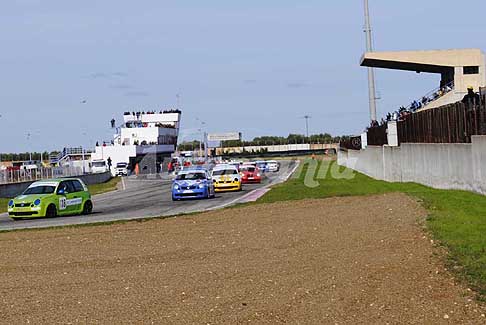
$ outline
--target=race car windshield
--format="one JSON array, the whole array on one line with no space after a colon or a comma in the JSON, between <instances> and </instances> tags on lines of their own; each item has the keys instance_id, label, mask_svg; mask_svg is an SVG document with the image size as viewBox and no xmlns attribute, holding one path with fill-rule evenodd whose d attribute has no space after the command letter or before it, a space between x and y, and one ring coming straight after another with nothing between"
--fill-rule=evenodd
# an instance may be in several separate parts
<instances>
[{"instance_id":1,"label":"race car windshield","mask_svg":"<svg viewBox=\"0 0 486 325\"><path fill-rule=\"evenodd\" d=\"M127 167L127 164L125 163L119 163L115 166L118 168L123 168Z\"/></svg>"},{"instance_id":2,"label":"race car windshield","mask_svg":"<svg viewBox=\"0 0 486 325\"><path fill-rule=\"evenodd\" d=\"M246 167L247 166L243 167L242 166L241 171L255 172L253 171L255 171L255 167L252 166Z\"/></svg>"},{"instance_id":3,"label":"race car windshield","mask_svg":"<svg viewBox=\"0 0 486 325\"><path fill-rule=\"evenodd\" d=\"M33 186L35 187L30 187L26 190L25 190L23 194L26 195L46 194L50 194L54 193L55 189L55 187L53 186Z\"/></svg>"},{"instance_id":4,"label":"race car windshield","mask_svg":"<svg viewBox=\"0 0 486 325\"><path fill-rule=\"evenodd\" d=\"M177 175L176 180L202 180L206 179L206 177L204 173L185 173Z\"/></svg>"},{"instance_id":5,"label":"race car windshield","mask_svg":"<svg viewBox=\"0 0 486 325\"><path fill-rule=\"evenodd\" d=\"M221 170L214 170L213 173L214 176L231 175L233 175L238 174L237 170L231 169L223 169Z\"/></svg>"}]
</instances>

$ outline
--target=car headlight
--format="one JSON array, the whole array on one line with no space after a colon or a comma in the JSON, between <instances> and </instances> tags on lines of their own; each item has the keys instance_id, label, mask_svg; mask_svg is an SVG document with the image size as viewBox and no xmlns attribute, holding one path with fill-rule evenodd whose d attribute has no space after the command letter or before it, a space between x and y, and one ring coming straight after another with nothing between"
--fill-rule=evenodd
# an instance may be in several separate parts
<instances>
[{"instance_id":1,"label":"car headlight","mask_svg":"<svg viewBox=\"0 0 486 325\"><path fill-rule=\"evenodd\" d=\"M15 206L14 205L14 201L12 200L11 200L8 202L8 206L11 207Z\"/></svg>"},{"instance_id":2,"label":"car headlight","mask_svg":"<svg viewBox=\"0 0 486 325\"><path fill-rule=\"evenodd\" d=\"M205 186L205 184L201 183L199 185L200 190L201 188L202 190Z\"/></svg>"},{"instance_id":3,"label":"car headlight","mask_svg":"<svg viewBox=\"0 0 486 325\"><path fill-rule=\"evenodd\" d=\"M257 177L260 177L262 175L259 173L257 173Z\"/></svg>"},{"instance_id":4,"label":"car headlight","mask_svg":"<svg viewBox=\"0 0 486 325\"><path fill-rule=\"evenodd\" d=\"M35 205L33 206L37 206L40 205L41 201L40 199L36 199L33 204Z\"/></svg>"},{"instance_id":5,"label":"car headlight","mask_svg":"<svg viewBox=\"0 0 486 325\"><path fill-rule=\"evenodd\" d=\"M174 187L175 190L178 190L179 189L179 185L175 184Z\"/></svg>"}]
</instances>

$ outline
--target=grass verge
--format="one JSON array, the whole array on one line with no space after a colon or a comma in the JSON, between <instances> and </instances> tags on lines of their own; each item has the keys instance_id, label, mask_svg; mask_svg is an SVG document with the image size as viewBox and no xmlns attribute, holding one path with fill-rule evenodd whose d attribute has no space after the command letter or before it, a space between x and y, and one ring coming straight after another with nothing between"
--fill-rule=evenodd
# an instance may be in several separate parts
<instances>
[{"instance_id":1,"label":"grass verge","mask_svg":"<svg viewBox=\"0 0 486 325\"><path fill-rule=\"evenodd\" d=\"M478 292L481 300L486 301L486 196L465 191L451 190L439 190L414 183L392 183L376 180L362 174L337 166L337 162L321 161L313 166L307 161L302 164L294 175L288 182L276 186L255 203L265 203L312 198L321 198L341 196L355 196L381 194L393 192L402 192L420 200L428 211L427 226L433 237L446 247L450 253L448 263L459 276Z\"/></svg>"},{"instance_id":2,"label":"grass verge","mask_svg":"<svg viewBox=\"0 0 486 325\"><path fill-rule=\"evenodd\" d=\"M115 191L117 188L118 184L121 180L121 178L119 177L114 177L109 180L109 181L104 183L98 184L89 185L88 188L92 196L93 195L100 194L108 192Z\"/></svg>"},{"instance_id":3,"label":"grass verge","mask_svg":"<svg viewBox=\"0 0 486 325\"><path fill-rule=\"evenodd\" d=\"M0 198L0 213L8 212L7 211L7 207L9 199L7 198Z\"/></svg>"}]
</instances>

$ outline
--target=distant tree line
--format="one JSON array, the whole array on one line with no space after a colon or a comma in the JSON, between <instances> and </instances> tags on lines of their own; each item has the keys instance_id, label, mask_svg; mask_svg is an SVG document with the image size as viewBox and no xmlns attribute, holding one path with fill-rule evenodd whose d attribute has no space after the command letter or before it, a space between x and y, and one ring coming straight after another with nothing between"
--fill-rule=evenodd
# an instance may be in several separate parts
<instances>
[{"instance_id":1,"label":"distant tree line","mask_svg":"<svg viewBox=\"0 0 486 325\"><path fill-rule=\"evenodd\" d=\"M235 147L258 146L280 145L308 143L317 144L324 144L338 143L351 137L347 136L339 136L333 137L331 134L326 133L320 134L311 135L308 137L298 134L290 134L286 137L274 136L265 136L257 137L250 141L243 141L235 140L222 142L222 147ZM190 151L199 149L200 141L195 140L193 141L188 141L181 143L178 147L180 151Z\"/></svg>"},{"instance_id":2,"label":"distant tree line","mask_svg":"<svg viewBox=\"0 0 486 325\"><path fill-rule=\"evenodd\" d=\"M26 161L30 159L30 153L26 152L27 153L0 153L0 161ZM58 152L48 152L46 151L41 153L39 152L33 152L31 153L32 157L32 160L41 161L41 155L43 159L46 160L48 159L50 154L58 154Z\"/></svg>"}]
</instances>

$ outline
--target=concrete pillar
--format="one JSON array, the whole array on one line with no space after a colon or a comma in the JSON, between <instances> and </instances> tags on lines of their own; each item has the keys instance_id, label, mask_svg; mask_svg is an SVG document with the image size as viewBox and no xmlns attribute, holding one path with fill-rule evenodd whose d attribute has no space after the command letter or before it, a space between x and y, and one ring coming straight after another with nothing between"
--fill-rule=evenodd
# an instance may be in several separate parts
<instances>
[{"instance_id":1,"label":"concrete pillar","mask_svg":"<svg viewBox=\"0 0 486 325\"><path fill-rule=\"evenodd\" d=\"M472 136L472 164L474 184L474 190L481 193L486 193L486 136Z\"/></svg>"},{"instance_id":2,"label":"concrete pillar","mask_svg":"<svg viewBox=\"0 0 486 325\"><path fill-rule=\"evenodd\" d=\"M365 149L366 148L368 144L367 143L367 132L365 132L361 134L361 149Z\"/></svg>"},{"instance_id":3,"label":"concrete pillar","mask_svg":"<svg viewBox=\"0 0 486 325\"><path fill-rule=\"evenodd\" d=\"M397 147L399 143L398 142L398 136L397 125L397 121L389 121L388 123L387 130L388 146L395 147Z\"/></svg>"}]
</instances>

